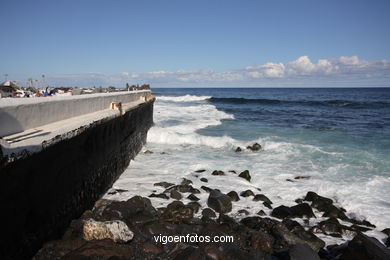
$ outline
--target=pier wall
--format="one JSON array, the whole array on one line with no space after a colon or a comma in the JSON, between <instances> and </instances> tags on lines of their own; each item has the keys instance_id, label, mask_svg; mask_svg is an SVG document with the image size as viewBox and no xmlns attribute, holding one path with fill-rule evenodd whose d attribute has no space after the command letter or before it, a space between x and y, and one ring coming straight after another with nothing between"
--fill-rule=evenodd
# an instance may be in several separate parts
<instances>
[{"instance_id":1,"label":"pier wall","mask_svg":"<svg viewBox=\"0 0 390 260\"><path fill-rule=\"evenodd\" d=\"M71 96L60 96L33 98L16 98L2 99L0 103L0 120L1 124L0 131L0 137L16 133L39 126L66 119L102 110L109 108L111 102L117 102L128 103L144 97L151 92L146 90L144 91L118 92L83 95Z\"/></svg>"},{"instance_id":2,"label":"pier wall","mask_svg":"<svg viewBox=\"0 0 390 260\"><path fill-rule=\"evenodd\" d=\"M111 118L102 119L80 129L76 129L73 137L64 139L45 148L41 151L7 164L0 171L0 198L1 212L0 216L1 230L0 259L30 259L42 246L45 241L59 239L72 220L79 217L86 210L92 208L94 202L100 198L113 184L146 142L147 133L153 122L153 111L154 97L130 109L122 115ZM93 105L105 107L109 99L84 99L83 109ZM63 113L64 109L58 108L64 104L49 103L49 107L58 109L53 113ZM79 104L72 100L68 107Z\"/></svg>"}]
</instances>

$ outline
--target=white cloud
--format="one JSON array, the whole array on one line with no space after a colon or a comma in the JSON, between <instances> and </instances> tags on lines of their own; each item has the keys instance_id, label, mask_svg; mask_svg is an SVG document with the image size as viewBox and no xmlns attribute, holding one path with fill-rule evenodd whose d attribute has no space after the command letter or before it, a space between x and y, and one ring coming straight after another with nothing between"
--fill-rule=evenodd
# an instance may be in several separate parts
<instances>
[{"instance_id":1,"label":"white cloud","mask_svg":"<svg viewBox=\"0 0 390 260\"><path fill-rule=\"evenodd\" d=\"M105 86L110 85L123 86L127 81L131 84L140 84L147 83L159 85L179 84L202 84L206 85L221 84L260 84L271 81L276 82L302 80L319 81L328 80L335 81L369 79L377 79L390 85L390 60L364 61L355 56L350 57L342 56L338 58L320 59L314 64L308 56L302 56L293 61L284 63L269 62L256 66L250 66L227 72L217 72L213 70L190 70L168 71L163 70L151 72L136 73L132 72L124 72L109 75L101 73L95 73L68 75L46 76L52 84L88 86L97 85L101 85Z\"/></svg>"}]
</instances>

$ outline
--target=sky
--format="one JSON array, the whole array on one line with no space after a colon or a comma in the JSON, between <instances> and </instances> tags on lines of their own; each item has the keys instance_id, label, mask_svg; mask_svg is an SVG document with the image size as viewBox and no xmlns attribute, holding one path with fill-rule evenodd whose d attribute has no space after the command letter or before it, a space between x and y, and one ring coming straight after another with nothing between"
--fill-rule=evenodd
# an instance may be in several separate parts
<instances>
[{"instance_id":1,"label":"sky","mask_svg":"<svg viewBox=\"0 0 390 260\"><path fill-rule=\"evenodd\" d=\"M124 87L125 83L134 84L148 83L155 87L390 87L390 1L386 0L266 0L248 1L182 0L178 1L162 0L157 1L141 0L124 1L120 0L33 0L0 0L0 9L2 13L0 51L0 82L8 75L8 79L17 80L24 86L28 77L40 80L43 73L48 84L58 86L109 86Z\"/></svg>"}]
</instances>

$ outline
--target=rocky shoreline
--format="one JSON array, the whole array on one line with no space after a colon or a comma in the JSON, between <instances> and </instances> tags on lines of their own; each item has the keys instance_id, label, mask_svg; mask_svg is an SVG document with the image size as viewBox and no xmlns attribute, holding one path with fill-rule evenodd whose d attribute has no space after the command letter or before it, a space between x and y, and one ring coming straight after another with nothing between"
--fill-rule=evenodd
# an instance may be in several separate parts
<instances>
[{"instance_id":1,"label":"rocky shoreline","mask_svg":"<svg viewBox=\"0 0 390 260\"><path fill-rule=\"evenodd\" d=\"M115 201L103 199L97 201L93 209L87 211L78 219L73 221L61 240L49 241L33 258L37 260L50 259L197 259L338 259L344 260L355 259L390 259L390 228L382 231L387 237L382 243L373 237L367 236L364 232L374 229L374 225L365 220L358 220L348 217L344 209L335 205L332 199L324 197L310 191L302 198L297 198L295 206L289 207L283 205L275 206L269 198L258 190L232 191L226 194L207 186L208 179L203 177L200 181L206 185L195 187L192 181L184 178L178 183L160 182L153 185L163 192L150 194L150 198L135 196L126 201ZM223 243L190 242L168 243L156 242L153 236L184 236L188 234L203 236L233 236L235 242ZM235 211L234 203L244 197L251 197L260 204L256 217L244 209L237 210L240 218L227 215ZM350 241L344 243L327 245L320 237L351 237ZM165 207L155 208L150 200L169 200L174 200ZM238 178L251 179L249 171L238 172L232 171ZM202 193L208 193L207 205L201 205L197 196ZM226 175L222 170L210 171L209 178ZM110 190L111 193L125 192L127 190ZM269 216L264 212L266 208L271 209ZM188 198L191 202L184 204L183 199ZM320 216L323 220L314 222ZM205 172L202 168L198 173Z\"/></svg>"}]
</instances>

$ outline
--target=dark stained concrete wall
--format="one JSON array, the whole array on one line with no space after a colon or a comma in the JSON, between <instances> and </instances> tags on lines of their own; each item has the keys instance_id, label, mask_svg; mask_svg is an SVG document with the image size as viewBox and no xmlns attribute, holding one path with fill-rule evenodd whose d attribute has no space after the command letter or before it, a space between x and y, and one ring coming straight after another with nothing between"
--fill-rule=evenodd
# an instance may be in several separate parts
<instances>
[{"instance_id":1,"label":"dark stained concrete wall","mask_svg":"<svg viewBox=\"0 0 390 260\"><path fill-rule=\"evenodd\" d=\"M0 259L29 259L40 249L45 241L59 238L73 219L77 218L86 210L92 208L94 202L102 196L113 184L140 150L146 141L147 132L153 122L153 99L127 112L122 116L100 121L83 130L72 138L63 140L46 148L40 152L8 164L4 168L0 168L0 203L1 211L0 216L1 224Z\"/></svg>"}]
</instances>

